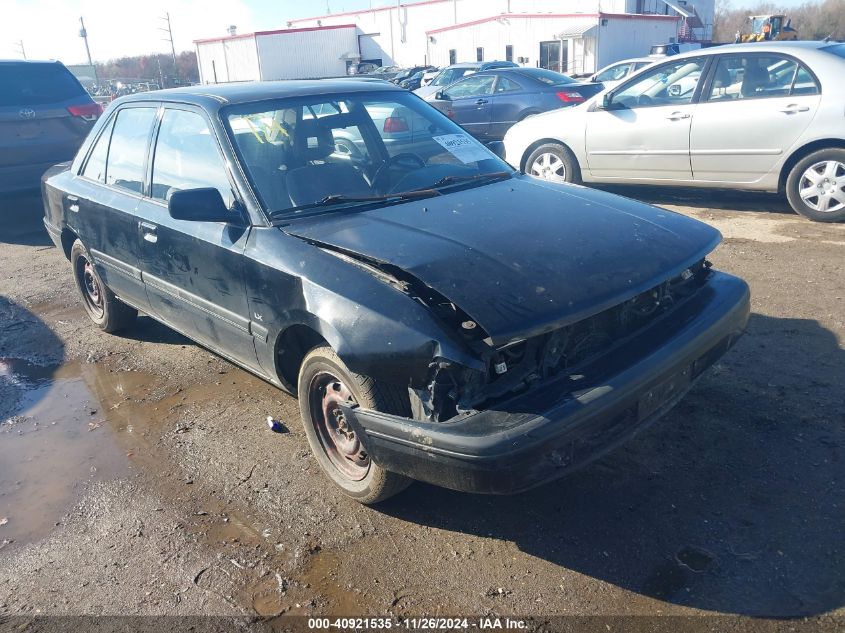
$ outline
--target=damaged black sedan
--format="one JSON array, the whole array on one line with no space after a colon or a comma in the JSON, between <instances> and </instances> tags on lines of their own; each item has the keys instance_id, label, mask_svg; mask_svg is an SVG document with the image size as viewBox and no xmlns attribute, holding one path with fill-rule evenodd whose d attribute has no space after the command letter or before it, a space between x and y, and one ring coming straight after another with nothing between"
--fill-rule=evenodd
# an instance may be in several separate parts
<instances>
[{"instance_id":1,"label":"damaged black sedan","mask_svg":"<svg viewBox=\"0 0 845 633\"><path fill-rule=\"evenodd\" d=\"M43 183L46 228L67 257L89 318L107 332L129 327L140 310L298 397L307 438L322 469L345 493L365 503L381 501L417 479L459 490L510 494L561 476L611 449L666 412L741 335L749 314L749 291L744 281L712 269L706 258L721 238L713 228L677 214L595 190L538 180L516 172L442 114L405 90L360 81L306 81L199 87L139 94L116 101L104 114L74 160L47 173Z\"/></svg>"}]
</instances>

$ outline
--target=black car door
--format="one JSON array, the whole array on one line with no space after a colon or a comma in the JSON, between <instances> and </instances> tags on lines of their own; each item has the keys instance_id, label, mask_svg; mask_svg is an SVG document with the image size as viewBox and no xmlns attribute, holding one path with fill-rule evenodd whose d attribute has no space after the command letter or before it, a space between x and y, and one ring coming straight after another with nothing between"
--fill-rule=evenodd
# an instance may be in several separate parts
<instances>
[{"instance_id":1,"label":"black car door","mask_svg":"<svg viewBox=\"0 0 845 633\"><path fill-rule=\"evenodd\" d=\"M249 315L243 276L243 251L249 235L249 224L236 208L235 197L217 139L202 110L176 104L163 107L155 136L148 175L149 185L148 195L139 203L137 235L140 245L140 264L152 314L212 349L250 367L257 367L255 348L250 332ZM232 212L232 222L219 222L176 220L169 215L167 203L168 194L174 191L203 187L217 187Z\"/></svg>"},{"instance_id":2,"label":"black car door","mask_svg":"<svg viewBox=\"0 0 845 633\"><path fill-rule=\"evenodd\" d=\"M119 109L102 129L74 183L73 190L64 196L65 216L70 227L76 231L92 256L94 265L104 282L117 296L136 307L145 310L148 304L140 273L137 222L135 212L141 199L146 161L150 137L156 117L157 105L127 106Z\"/></svg>"}]
</instances>

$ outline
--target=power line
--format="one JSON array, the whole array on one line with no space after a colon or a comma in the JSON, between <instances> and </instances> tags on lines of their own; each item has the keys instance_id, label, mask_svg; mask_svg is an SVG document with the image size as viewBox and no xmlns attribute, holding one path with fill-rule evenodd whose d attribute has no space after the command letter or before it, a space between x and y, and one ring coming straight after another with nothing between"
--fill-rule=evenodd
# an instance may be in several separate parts
<instances>
[{"instance_id":1,"label":"power line","mask_svg":"<svg viewBox=\"0 0 845 633\"><path fill-rule=\"evenodd\" d=\"M23 40L19 40L15 42L14 42L19 50L19 51L25 61L27 59Z\"/></svg>"}]
</instances>

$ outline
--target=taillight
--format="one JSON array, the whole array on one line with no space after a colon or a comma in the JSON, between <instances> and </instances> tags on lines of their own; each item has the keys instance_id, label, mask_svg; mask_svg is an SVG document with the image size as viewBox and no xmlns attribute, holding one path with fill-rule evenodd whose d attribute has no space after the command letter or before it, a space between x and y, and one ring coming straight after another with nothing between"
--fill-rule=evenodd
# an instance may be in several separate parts
<instances>
[{"instance_id":1,"label":"taillight","mask_svg":"<svg viewBox=\"0 0 845 633\"><path fill-rule=\"evenodd\" d=\"M67 109L72 116L82 117L81 118L87 121L95 121L103 111L102 107L99 103L93 102L77 105L69 106Z\"/></svg>"},{"instance_id":2,"label":"taillight","mask_svg":"<svg viewBox=\"0 0 845 633\"><path fill-rule=\"evenodd\" d=\"M383 125L383 131L386 133L390 133L405 132L409 130L408 124L404 118L400 117L391 117L386 118Z\"/></svg>"},{"instance_id":3,"label":"taillight","mask_svg":"<svg viewBox=\"0 0 845 633\"><path fill-rule=\"evenodd\" d=\"M560 91L556 93L558 98L562 101L566 103L580 103L585 101L585 99L581 93L574 91Z\"/></svg>"}]
</instances>

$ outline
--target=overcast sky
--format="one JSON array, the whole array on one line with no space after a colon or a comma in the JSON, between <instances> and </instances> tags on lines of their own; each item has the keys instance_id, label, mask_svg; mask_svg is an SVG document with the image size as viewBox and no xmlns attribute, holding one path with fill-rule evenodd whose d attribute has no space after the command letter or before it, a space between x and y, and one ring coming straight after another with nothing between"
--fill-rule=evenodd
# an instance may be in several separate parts
<instances>
[{"instance_id":1,"label":"overcast sky","mask_svg":"<svg viewBox=\"0 0 845 633\"><path fill-rule=\"evenodd\" d=\"M227 26L234 23L240 33L285 27L285 22L290 19L325 13L327 8L334 12L393 4L388 0L249 0L0 0L3 16L0 22L0 58L21 58L18 41L22 40L28 59L58 59L68 64L83 63L86 59L83 40L79 36L79 17L84 17L92 57L97 62L121 56L155 52L169 52L169 44L161 39L167 35L157 29L166 23L158 18L169 11L177 51L193 50L193 39L225 35ZM736 8L757 4L757 0L732 0ZM802 0L774 0L780 4L796 6Z\"/></svg>"}]
</instances>

